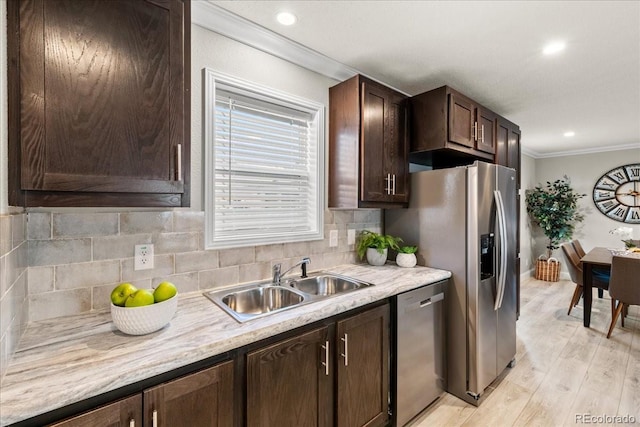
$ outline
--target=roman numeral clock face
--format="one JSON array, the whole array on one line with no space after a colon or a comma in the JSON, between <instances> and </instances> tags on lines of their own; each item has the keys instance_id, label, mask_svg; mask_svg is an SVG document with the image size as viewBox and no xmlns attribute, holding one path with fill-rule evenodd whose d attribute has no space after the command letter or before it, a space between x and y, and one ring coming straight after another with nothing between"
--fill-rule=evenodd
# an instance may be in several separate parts
<instances>
[{"instance_id":1,"label":"roman numeral clock face","mask_svg":"<svg viewBox=\"0 0 640 427\"><path fill-rule=\"evenodd\" d=\"M640 164L631 164L616 168L606 173L599 179L594 187L593 194L593 200L598 209L609 218L622 222L633 224L640 224Z\"/></svg>"}]
</instances>

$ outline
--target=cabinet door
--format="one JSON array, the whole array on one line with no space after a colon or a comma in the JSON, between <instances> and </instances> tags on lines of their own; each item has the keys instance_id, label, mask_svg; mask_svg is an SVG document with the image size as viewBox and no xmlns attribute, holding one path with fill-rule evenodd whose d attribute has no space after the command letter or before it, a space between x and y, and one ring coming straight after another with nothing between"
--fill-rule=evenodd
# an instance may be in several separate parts
<instances>
[{"instance_id":1,"label":"cabinet door","mask_svg":"<svg viewBox=\"0 0 640 427\"><path fill-rule=\"evenodd\" d=\"M408 202L408 142L406 132L407 106L405 97L391 90L372 83L362 82L361 131L360 158L361 158L360 171L361 199L367 202Z\"/></svg>"},{"instance_id":2,"label":"cabinet door","mask_svg":"<svg viewBox=\"0 0 640 427\"><path fill-rule=\"evenodd\" d=\"M337 323L337 351L339 355L337 362L337 382L338 386L336 399L337 427L379 426L386 424L388 420L389 354L389 306L385 305L368 311Z\"/></svg>"},{"instance_id":3,"label":"cabinet door","mask_svg":"<svg viewBox=\"0 0 640 427\"><path fill-rule=\"evenodd\" d=\"M332 350L329 341L328 328L324 327L286 340L248 354L247 359L247 425L253 427L263 426L267 427L298 426L332 426L333 406L332 380L334 373L329 358Z\"/></svg>"},{"instance_id":4,"label":"cabinet door","mask_svg":"<svg viewBox=\"0 0 640 427\"><path fill-rule=\"evenodd\" d=\"M381 87L363 82L362 89L361 121L360 162L360 189L362 201L371 202L383 202L389 200L390 190L390 178L389 173L385 168L385 133L389 125L389 106L388 93Z\"/></svg>"},{"instance_id":5,"label":"cabinet door","mask_svg":"<svg viewBox=\"0 0 640 427\"><path fill-rule=\"evenodd\" d=\"M146 426L163 427L187 427L200 426L215 427L232 426L234 409L233 390L233 361L229 361L184 377L160 385L144 391L144 414Z\"/></svg>"},{"instance_id":6,"label":"cabinet door","mask_svg":"<svg viewBox=\"0 0 640 427\"><path fill-rule=\"evenodd\" d=\"M494 154L496 150L495 135L495 123L497 116L491 111L478 107L477 110L477 121L476 126L478 127L476 148L481 151L491 154Z\"/></svg>"},{"instance_id":7,"label":"cabinet door","mask_svg":"<svg viewBox=\"0 0 640 427\"><path fill-rule=\"evenodd\" d=\"M388 200L398 203L408 203L409 199L408 140L408 103L407 99L399 94L392 92L389 96L388 109L389 115L384 144L384 153L383 158L385 162L384 169L385 169L384 176L391 175L392 180L391 185L391 194Z\"/></svg>"},{"instance_id":8,"label":"cabinet door","mask_svg":"<svg viewBox=\"0 0 640 427\"><path fill-rule=\"evenodd\" d=\"M468 99L452 93L449 96L448 137L449 141L471 148L475 148L475 105Z\"/></svg>"},{"instance_id":9,"label":"cabinet door","mask_svg":"<svg viewBox=\"0 0 640 427\"><path fill-rule=\"evenodd\" d=\"M508 166L509 159L508 156L508 145L510 130L509 126L504 122L498 119L496 123L496 142L495 163L504 166Z\"/></svg>"},{"instance_id":10,"label":"cabinet door","mask_svg":"<svg viewBox=\"0 0 640 427\"><path fill-rule=\"evenodd\" d=\"M131 427L142 426L142 395L138 394L122 400L101 407L91 411L52 425L49 427Z\"/></svg>"},{"instance_id":11,"label":"cabinet door","mask_svg":"<svg viewBox=\"0 0 640 427\"><path fill-rule=\"evenodd\" d=\"M26 206L188 206L189 116L188 32L190 27L189 0L139 1L113 0L25 0L19 2L19 98L17 108L20 119L20 132L14 144L19 144L20 189Z\"/></svg>"}]
</instances>

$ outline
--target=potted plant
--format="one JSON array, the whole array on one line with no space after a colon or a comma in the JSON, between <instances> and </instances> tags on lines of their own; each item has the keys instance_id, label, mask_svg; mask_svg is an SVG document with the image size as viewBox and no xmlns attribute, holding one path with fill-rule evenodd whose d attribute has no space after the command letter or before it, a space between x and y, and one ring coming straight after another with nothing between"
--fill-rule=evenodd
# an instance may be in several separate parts
<instances>
[{"instance_id":1,"label":"potted plant","mask_svg":"<svg viewBox=\"0 0 640 427\"><path fill-rule=\"evenodd\" d=\"M415 254L419 248L416 246L403 246L398 249L398 253L396 257L396 264L401 267L412 268L417 264L417 259Z\"/></svg>"},{"instance_id":2,"label":"potted plant","mask_svg":"<svg viewBox=\"0 0 640 427\"><path fill-rule=\"evenodd\" d=\"M402 239L388 235L384 235L364 229L360 234L356 249L361 261L366 255L369 265L379 266L384 265L387 259L388 251L389 248L396 250L398 250Z\"/></svg>"},{"instance_id":3,"label":"potted plant","mask_svg":"<svg viewBox=\"0 0 640 427\"><path fill-rule=\"evenodd\" d=\"M540 227L548 240L546 260L538 260L536 267L536 278L545 275L538 270L549 268L549 264L554 260L553 272L551 281L556 281L559 273L559 262L552 257L553 251L559 247L560 242L571 239L576 224L584 219L583 215L578 212L578 200L586 195L574 192L571 186L570 180L566 175L561 179L551 182L547 181L545 187L539 184L532 190L526 190L525 197L527 211L534 223Z\"/></svg>"}]
</instances>

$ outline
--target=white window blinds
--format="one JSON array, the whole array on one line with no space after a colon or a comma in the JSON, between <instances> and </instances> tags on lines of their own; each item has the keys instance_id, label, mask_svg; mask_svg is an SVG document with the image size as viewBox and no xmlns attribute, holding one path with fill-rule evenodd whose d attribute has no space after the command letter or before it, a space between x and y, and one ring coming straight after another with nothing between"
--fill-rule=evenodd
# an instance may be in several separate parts
<instances>
[{"instance_id":1,"label":"white window blinds","mask_svg":"<svg viewBox=\"0 0 640 427\"><path fill-rule=\"evenodd\" d=\"M211 150L211 185L207 191L213 216L208 222L212 230L211 247L230 247L322 238L322 219L320 177L320 168L323 142L319 137L319 120L323 116L317 109L309 108L266 89L261 91L253 85L249 88L216 80L212 115L206 119L213 122L213 134L210 140Z\"/></svg>"}]
</instances>

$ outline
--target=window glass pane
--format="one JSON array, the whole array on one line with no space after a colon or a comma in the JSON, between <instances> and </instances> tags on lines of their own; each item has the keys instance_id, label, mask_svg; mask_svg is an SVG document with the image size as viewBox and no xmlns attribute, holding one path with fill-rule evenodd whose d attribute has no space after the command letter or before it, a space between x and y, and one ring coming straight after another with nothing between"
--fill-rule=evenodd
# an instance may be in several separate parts
<instances>
[{"instance_id":1,"label":"window glass pane","mask_svg":"<svg viewBox=\"0 0 640 427\"><path fill-rule=\"evenodd\" d=\"M206 182L207 247L229 247L322 238L322 186L321 169L323 150L323 107L310 102L305 105L283 94L279 96L269 89L263 90L248 83L243 88L236 79L232 84L207 72L206 91L215 99L208 99L207 167L211 169Z\"/></svg>"}]
</instances>

